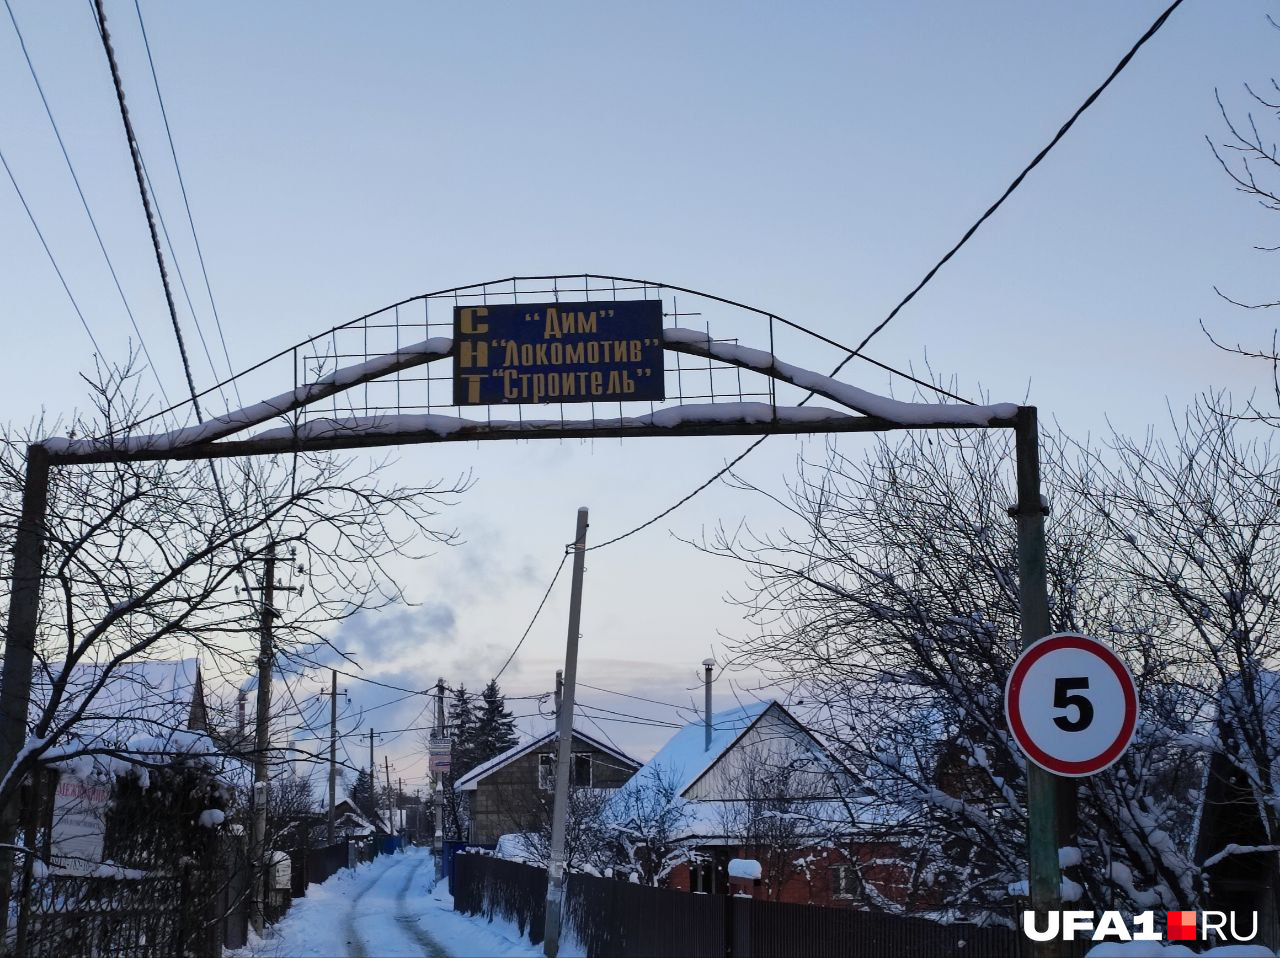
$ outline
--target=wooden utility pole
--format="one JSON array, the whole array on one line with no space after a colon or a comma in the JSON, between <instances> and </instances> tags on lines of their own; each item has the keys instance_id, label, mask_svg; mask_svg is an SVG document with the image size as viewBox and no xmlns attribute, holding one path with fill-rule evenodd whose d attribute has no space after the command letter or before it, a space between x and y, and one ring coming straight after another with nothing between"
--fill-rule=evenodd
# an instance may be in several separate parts
<instances>
[{"instance_id":1,"label":"wooden utility pole","mask_svg":"<svg viewBox=\"0 0 1280 958\"><path fill-rule=\"evenodd\" d=\"M260 632L260 650L258 658L258 680L255 721L256 729L254 763L254 809L253 840L255 871L251 921L256 932L261 936L265 923L265 906L267 895L267 881L268 857L266 845L267 801L269 770L271 687L273 649L272 621L276 614L274 607L275 565L275 542L268 544L264 562L264 577L261 589Z\"/></svg>"},{"instance_id":2,"label":"wooden utility pole","mask_svg":"<svg viewBox=\"0 0 1280 958\"><path fill-rule=\"evenodd\" d=\"M1015 447L1017 492L1016 518L1021 610L1021 639L1024 648L1050 634L1044 518L1049 509L1041 493L1037 413L1035 407L1020 407L1015 422ZM1032 907L1043 925L1045 912L1061 910L1061 871L1059 863L1061 798L1074 805L1075 785L1027 761L1029 893ZM1071 950L1069 944L1062 940L1036 944L1036 954L1045 958L1066 958Z\"/></svg>"},{"instance_id":3,"label":"wooden utility pole","mask_svg":"<svg viewBox=\"0 0 1280 958\"><path fill-rule=\"evenodd\" d=\"M557 719L558 743L548 884L545 918L544 954L549 958L556 958L558 952L565 892L565 842L568 809L573 730L573 719L586 536L588 527L588 509L583 507L578 510L576 530L573 546L573 567L562 703Z\"/></svg>"}]
</instances>

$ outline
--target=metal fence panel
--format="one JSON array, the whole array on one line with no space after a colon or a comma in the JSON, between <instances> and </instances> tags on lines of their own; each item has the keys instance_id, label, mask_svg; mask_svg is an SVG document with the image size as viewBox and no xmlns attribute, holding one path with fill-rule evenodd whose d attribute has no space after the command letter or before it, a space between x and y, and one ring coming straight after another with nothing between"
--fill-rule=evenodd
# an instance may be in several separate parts
<instances>
[{"instance_id":1,"label":"metal fence panel","mask_svg":"<svg viewBox=\"0 0 1280 958\"><path fill-rule=\"evenodd\" d=\"M568 878L566 897L566 925L584 946L588 958L649 958L661 955L677 955L689 958L724 958L728 900L723 897L648 887L627 882L572 873Z\"/></svg>"},{"instance_id":2,"label":"metal fence panel","mask_svg":"<svg viewBox=\"0 0 1280 958\"><path fill-rule=\"evenodd\" d=\"M1013 929L962 924L942 924L924 919L848 909L777 903L656 888L573 873L566 879L565 932L577 938L589 958L725 958L775 958L840 956L910 958L1031 958L1028 944ZM454 869L454 904L458 912L508 920L527 933L534 944L541 943L547 882L545 870L478 854L458 854Z\"/></svg>"},{"instance_id":3,"label":"metal fence panel","mask_svg":"<svg viewBox=\"0 0 1280 958\"><path fill-rule=\"evenodd\" d=\"M512 922L536 945L543 941L547 887L547 875L544 869L481 855L460 853L455 857L453 882L455 910L472 915L483 915L491 922L496 915Z\"/></svg>"}]
</instances>

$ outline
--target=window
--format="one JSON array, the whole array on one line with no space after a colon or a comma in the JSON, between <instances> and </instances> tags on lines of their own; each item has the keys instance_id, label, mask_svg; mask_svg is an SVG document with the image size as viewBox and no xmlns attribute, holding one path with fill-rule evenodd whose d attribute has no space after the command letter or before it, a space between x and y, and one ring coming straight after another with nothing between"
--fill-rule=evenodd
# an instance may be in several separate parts
<instances>
[{"instance_id":1,"label":"window","mask_svg":"<svg viewBox=\"0 0 1280 958\"><path fill-rule=\"evenodd\" d=\"M570 784L575 787L593 787L592 757L590 753L572 753ZM553 753L539 754L538 785L541 790L548 791L554 790L557 755Z\"/></svg>"},{"instance_id":2,"label":"window","mask_svg":"<svg viewBox=\"0 0 1280 958\"><path fill-rule=\"evenodd\" d=\"M695 893L710 894L715 894L715 866L713 862L707 861L694 861L689 864L690 872L690 890Z\"/></svg>"},{"instance_id":3,"label":"window","mask_svg":"<svg viewBox=\"0 0 1280 958\"><path fill-rule=\"evenodd\" d=\"M832 894L833 898L848 899L859 897L861 890L860 876L854 866L845 864L830 867Z\"/></svg>"}]
</instances>

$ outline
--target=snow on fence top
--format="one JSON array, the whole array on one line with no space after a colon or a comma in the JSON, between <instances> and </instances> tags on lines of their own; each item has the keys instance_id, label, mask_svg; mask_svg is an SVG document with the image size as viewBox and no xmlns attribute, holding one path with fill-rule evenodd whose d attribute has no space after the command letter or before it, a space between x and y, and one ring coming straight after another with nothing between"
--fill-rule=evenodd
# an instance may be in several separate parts
<instances>
[{"instance_id":1,"label":"snow on fence top","mask_svg":"<svg viewBox=\"0 0 1280 958\"><path fill-rule=\"evenodd\" d=\"M728 877L750 881L760 880L762 875L762 867L759 861L752 859L744 859L734 858L728 862Z\"/></svg>"},{"instance_id":2,"label":"snow on fence top","mask_svg":"<svg viewBox=\"0 0 1280 958\"><path fill-rule=\"evenodd\" d=\"M951 425L981 427L1006 423L1016 415L1016 404L980 405L906 402L874 394L842 381L779 360L771 352L714 340L706 333L681 327L663 330L664 348L751 370L833 401L854 413L810 406L787 407L764 402L679 403L640 416L582 420L479 420L439 414L381 414L318 418L270 429L251 437L257 440L326 439L355 436L390 436L414 433L445 437L464 429L494 433L535 433L556 429L619 429L672 428L695 424L755 424L771 422L818 425L868 417L884 421L889 426ZM213 443L378 378L452 356L454 341L445 337L434 337L387 354L341 368L267 400L211 418L202 423L160 433L86 439L50 438L42 443L52 455L67 457L171 451Z\"/></svg>"}]
</instances>

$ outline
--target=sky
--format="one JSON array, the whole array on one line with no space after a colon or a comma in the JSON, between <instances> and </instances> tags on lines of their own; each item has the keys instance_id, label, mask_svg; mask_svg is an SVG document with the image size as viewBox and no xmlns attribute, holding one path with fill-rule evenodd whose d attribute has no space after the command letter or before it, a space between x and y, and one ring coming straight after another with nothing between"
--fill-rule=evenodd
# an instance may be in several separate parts
<instances>
[{"instance_id":1,"label":"sky","mask_svg":"<svg viewBox=\"0 0 1280 958\"><path fill-rule=\"evenodd\" d=\"M1165 7L1164 2L951 2L549 4L244 2L165 4L140 4L232 368L239 369L328 327L418 293L518 274L591 272L651 278L756 305L846 343L860 340L1004 189ZM1247 395L1263 372L1213 350L1198 324L1231 341L1265 341L1265 320L1222 303L1214 285L1244 300L1273 299L1275 219L1232 189L1205 141L1225 135L1215 93L1235 112L1247 108L1244 84L1268 84L1280 45L1268 0L1188 0L1016 194L868 350L881 361L952 377L962 392L1033 404L1077 437L1164 428L1169 415L1209 388ZM379 681L423 689L439 676L477 690L511 653L559 562L580 505L591 508L590 541L603 541L652 517L712 475L748 441L721 439L428 445L397 450L387 481L473 476L475 486L439 517L464 543L398 569L412 603L345 624L333 639ZM721 522L766 528L783 520L758 498L717 485L644 532L589 556L584 593L580 681L669 704L664 706L583 689L584 702L649 719L688 720L702 661L751 630L727 595L743 593L745 569L686 544ZM12 0L14 13L156 370L170 395L182 394L181 370L105 60L87 3ZM0 294L7 332L0 401L11 424L64 417L85 405L94 351L8 180L0 179ZM136 339L61 156L12 28L0 15L0 147L105 357L119 362ZM202 388L227 371L193 246L132 2L107 0L107 16L143 154L213 361L205 361L184 296L180 308ZM568 592L564 575L501 684L513 697L545 693L563 662ZM772 438L742 465L743 476L776 491L821 438ZM350 721L401 729L421 724L421 697L363 714L396 694L348 680ZM612 718L601 732L643 759L663 743L669 729ZM426 781L416 732L381 741L408 786ZM750 696L751 676L717 675L717 703ZM542 731L536 700L512 701L526 731ZM852 382L884 392L889 377L864 367ZM846 452L871 444L854 435L839 440Z\"/></svg>"}]
</instances>

